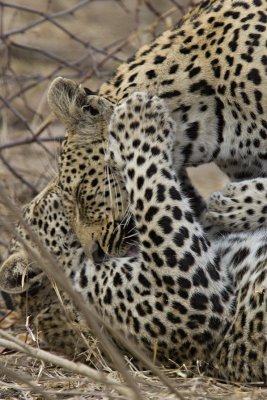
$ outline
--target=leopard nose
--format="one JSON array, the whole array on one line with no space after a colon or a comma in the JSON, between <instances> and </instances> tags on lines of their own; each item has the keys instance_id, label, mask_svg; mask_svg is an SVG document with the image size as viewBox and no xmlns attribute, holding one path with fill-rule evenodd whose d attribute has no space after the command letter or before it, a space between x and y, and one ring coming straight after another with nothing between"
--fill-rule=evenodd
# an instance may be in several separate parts
<instances>
[{"instance_id":1,"label":"leopard nose","mask_svg":"<svg viewBox=\"0 0 267 400\"><path fill-rule=\"evenodd\" d=\"M100 243L96 242L94 248L94 249L92 253L93 259L96 264L100 264L105 260L107 260L107 255L103 250L99 244Z\"/></svg>"}]
</instances>

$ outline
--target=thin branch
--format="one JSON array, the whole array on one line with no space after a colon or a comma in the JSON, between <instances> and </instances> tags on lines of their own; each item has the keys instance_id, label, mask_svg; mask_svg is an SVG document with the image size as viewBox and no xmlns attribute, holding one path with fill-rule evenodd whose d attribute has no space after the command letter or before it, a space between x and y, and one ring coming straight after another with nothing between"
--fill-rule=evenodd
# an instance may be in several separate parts
<instances>
[{"instance_id":1,"label":"thin branch","mask_svg":"<svg viewBox=\"0 0 267 400\"><path fill-rule=\"evenodd\" d=\"M2 145L0 145L0 151L16 147L23 145L34 144L36 144L36 137L31 137L33 138L17 140L17 141L8 142ZM61 136L47 137L43 137L39 138L39 141L42 142L59 142L59 143L63 141L64 137L62 134Z\"/></svg>"},{"instance_id":2,"label":"thin branch","mask_svg":"<svg viewBox=\"0 0 267 400\"><path fill-rule=\"evenodd\" d=\"M41 49L31 46L24 45L10 41L9 44L12 48L13 47L20 49L27 50L33 52L38 52L38 53L43 55L54 61L55 61L61 65L65 65L63 66L76 70L80 75L82 72L82 70L77 67L75 62L73 63L71 63L49 52L45 50Z\"/></svg>"},{"instance_id":3,"label":"thin branch","mask_svg":"<svg viewBox=\"0 0 267 400\"><path fill-rule=\"evenodd\" d=\"M43 148L43 150L51 156L53 156L49 150L40 142L38 137L35 136L33 131L32 129L25 118L24 117L18 110L9 103L1 96L0 97L1 101L5 104L4 105L16 115L18 119L22 121L29 131L34 138L36 142L39 146Z\"/></svg>"},{"instance_id":4,"label":"thin branch","mask_svg":"<svg viewBox=\"0 0 267 400\"><path fill-rule=\"evenodd\" d=\"M43 399L48 400L56 400L57 398L52 394L47 395L39 386L32 382L32 380L31 376L22 373L18 373L0 364L0 372L5 375L9 378L22 383L26 385L31 388L33 392L37 393L42 396ZM5 344L8 341L4 341Z\"/></svg>"},{"instance_id":5,"label":"thin branch","mask_svg":"<svg viewBox=\"0 0 267 400\"><path fill-rule=\"evenodd\" d=\"M20 33L24 33L30 29L36 26L48 21L50 22L54 19L69 15L73 15L77 10L88 4L92 2L92 0L83 0L74 6L66 10L62 11L49 15L45 13L29 7L23 6L17 4L7 3L0 1L0 6L8 8L12 8L17 10L32 13L41 16L42 18L30 24L28 24L23 28L16 29L8 32L2 35L0 39L4 40L13 35Z\"/></svg>"},{"instance_id":6,"label":"thin branch","mask_svg":"<svg viewBox=\"0 0 267 400\"><path fill-rule=\"evenodd\" d=\"M9 247L9 244L3 240L1 238L0 241L0 246L7 248Z\"/></svg>"},{"instance_id":7,"label":"thin branch","mask_svg":"<svg viewBox=\"0 0 267 400\"><path fill-rule=\"evenodd\" d=\"M132 33L121 43L110 53L97 64L97 68L103 67L103 66L112 56L114 54L123 49L137 34L136 33ZM83 82L88 79L90 79L93 75L94 69L92 69L89 73L84 76L82 82Z\"/></svg>"},{"instance_id":8,"label":"thin branch","mask_svg":"<svg viewBox=\"0 0 267 400\"><path fill-rule=\"evenodd\" d=\"M11 36L18 34L23 33L43 23L48 21L59 29L63 32L70 38L80 44L86 48L90 48L96 52L105 55L108 53L103 47L103 49L96 47L89 43L84 41L78 37L68 30L55 19L69 14L73 15L76 10L88 4L93 0L85 0L82 4L78 4L78 5L64 12L60 12L50 15L50 16L43 13L34 9L17 5L13 5L3 4L2 5L0 1L0 5L17 9L21 11L26 11L37 15L41 15L42 18L29 24L25 27L16 29L0 35L0 39L5 40ZM117 61L121 61L121 59L114 54L113 59Z\"/></svg>"},{"instance_id":9,"label":"thin branch","mask_svg":"<svg viewBox=\"0 0 267 400\"><path fill-rule=\"evenodd\" d=\"M51 112L44 120L39 126L34 133L34 137L36 138L36 137L40 136L40 135L51 123L55 121L55 117L53 113Z\"/></svg>"},{"instance_id":10,"label":"thin branch","mask_svg":"<svg viewBox=\"0 0 267 400\"><path fill-rule=\"evenodd\" d=\"M85 48L89 48L96 52L101 54L106 55L108 54L106 49L104 48L99 48L95 46L94 46L88 42L86 42L79 38L71 32L69 31L57 21L55 20L50 20L51 23L57 27L62 31L68 36L72 39L84 46ZM115 55L113 55L112 58L117 61L121 62L122 60L118 57Z\"/></svg>"},{"instance_id":11,"label":"thin branch","mask_svg":"<svg viewBox=\"0 0 267 400\"><path fill-rule=\"evenodd\" d=\"M10 103L14 100L20 97L26 92L36 87L36 82L34 82L30 84L21 89L5 100L5 103ZM39 78L38 84L39 84L54 77L61 71L63 67L61 66L57 66L53 71L48 74L44 76ZM0 112L4 107L6 106L1 106L0 108Z\"/></svg>"},{"instance_id":12,"label":"thin branch","mask_svg":"<svg viewBox=\"0 0 267 400\"><path fill-rule=\"evenodd\" d=\"M38 194L38 192L35 186L33 185L22 176L9 162L5 159L1 153L0 154L0 159L5 167L22 183L28 187L31 191L34 196Z\"/></svg>"},{"instance_id":13,"label":"thin branch","mask_svg":"<svg viewBox=\"0 0 267 400\"><path fill-rule=\"evenodd\" d=\"M156 17L160 17L161 15L161 13L154 7L149 0L143 0L147 7Z\"/></svg>"},{"instance_id":14,"label":"thin branch","mask_svg":"<svg viewBox=\"0 0 267 400\"><path fill-rule=\"evenodd\" d=\"M22 122L32 135L34 135L34 133L31 128L27 121L21 113L13 106L0 95L0 100L2 101L6 108L7 108Z\"/></svg>"},{"instance_id":15,"label":"thin branch","mask_svg":"<svg viewBox=\"0 0 267 400\"><path fill-rule=\"evenodd\" d=\"M56 365L67 370L86 377L96 382L110 386L117 390L121 395L128 396L127 399L131 399L131 391L126 387L120 384L102 372L99 372L94 369L89 367L84 364L74 362L54 354L38 348L34 348L31 346L17 339L7 332L0 330L0 337L4 338L0 340L0 345L11 350L20 352L28 355L42 361ZM24 383L28 384L27 379ZM0 370L2 368L0 364Z\"/></svg>"},{"instance_id":16,"label":"thin branch","mask_svg":"<svg viewBox=\"0 0 267 400\"><path fill-rule=\"evenodd\" d=\"M169 0L170 2L176 6L179 11L183 14L185 13L185 7L180 4L175 0Z\"/></svg>"}]
</instances>

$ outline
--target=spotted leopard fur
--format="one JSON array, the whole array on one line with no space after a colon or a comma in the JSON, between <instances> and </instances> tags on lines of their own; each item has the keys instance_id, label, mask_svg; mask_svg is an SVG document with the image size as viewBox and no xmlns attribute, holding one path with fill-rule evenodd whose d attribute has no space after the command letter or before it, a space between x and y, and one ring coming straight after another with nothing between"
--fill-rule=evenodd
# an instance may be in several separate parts
<instances>
[{"instance_id":1,"label":"spotted leopard fur","mask_svg":"<svg viewBox=\"0 0 267 400\"><path fill-rule=\"evenodd\" d=\"M232 234L217 240L208 238L195 216L189 200L181 189L181 184L173 167L173 149L175 133L175 125L161 99L138 93L133 95L123 104L115 108L110 125L109 152L106 157L123 179L128 196L129 206L135 221L139 242L138 254L134 257L125 257L105 259L99 264L86 254L73 234L63 206L64 196L59 182L46 191L28 206L27 219L47 247L57 258L59 264L71 279L74 287L84 296L85 301L93 303L103 318L134 341L138 347L151 357L157 343L157 362L167 365L188 364L200 360L212 366L208 373L230 380L249 381L266 381L267 362L266 355L266 314L266 290L267 278L265 242L267 233L265 229L250 233ZM5 279L12 277L12 271L4 265ZM44 223L44 216L51 221L47 227ZM51 208L58 210L51 219ZM127 116L133 113L135 124Z\"/></svg>"},{"instance_id":2,"label":"spotted leopard fur","mask_svg":"<svg viewBox=\"0 0 267 400\"><path fill-rule=\"evenodd\" d=\"M166 31L152 43L141 48L132 59L119 67L117 72L111 81L103 84L98 93L116 103L126 98L135 91L144 90L152 95L156 94L165 101L176 123L176 150L182 150L185 165L196 165L214 160L229 176L235 180L262 176L266 176L267 149L265 144L267 136L266 80L267 72L266 39L267 6L265 0L238 1L234 0L204 0L183 18L173 30Z\"/></svg>"},{"instance_id":3,"label":"spotted leopard fur","mask_svg":"<svg viewBox=\"0 0 267 400\"><path fill-rule=\"evenodd\" d=\"M267 10L266 1L260 0L253 0L249 2L234 0L204 0L185 16L174 29L165 32L151 44L143 46L128 62L121 65L113 78L101 86L98 94L113 104L118 104L135 91L144 90L152 95L156 94L165 101L176 123L176 137L174 149L174 160L182 158L184 166L201 164L207 162L214 161L234 180L266 176L266 166L267 152L265 146L265 140L267 136L266 94L264 88L266 84L267 62L265 51ZM184 192L188 194L196 216L203 215L206 205L191 184L184 169L179 169L180 177ZM99 224L97 230L103 232L99 236L104 236L107 231L112 235L120 224L114 222L112 214L120 202L123 210L128 206L120 199L109 212L105 226ZM63 119L66 123L69 107L59 111L65 115ZM107 138L106 128L102 126L102 138ZM101 173L99 167L97 173L104 175L103 165ZM102 184L102 193L108 192ZM110 204L103 207L110 209ZM102 222L106 219L101 217Z\"/></svg>"},{"instance_id":4,"label":"spotted leopard fur","mask_svg":"<svg viewBox=\"0 0 267 400\"><path fill-rule=\"evenodd\" d=\"M206 224L216 230L217 228L222 229L227 232L241 232L247 230L251 231L267 225L267 208L266 204L267 200L267 182L266 178L257 178L255 179L229 183L222 191L213 193L210 197L207 206L207 211L204 218Z\"/></svg>"},{"instance_id":5,"label":"spotted leopard fur","mask_svg":"<svg viewBox=\"0 0 267 400\"><path fill-rule=\"evenodd\" d=\"M123 172L124 179L136 185L138 190L137 199L134 195L132 186L125 186L130 197L130 203L134 204L137 232L145 230L146 236L145 244L146 250L142 251L146 260L161 267L162 260L158 258L158 254L173 266L178 265L179 250L186 253L185 259L191 258L192 264L198 266L198 271L193 278L193 293L198 293L199 287L210 287L205 275L210 268L209 259L209 251L213 252L213 262L216 268L225 268L229 281L222 292L222 303L226 304L227 292L233 284L234 295L232 299L235 303L234 314L230 318L229 324L224 333L224 338L214 352L212 366L214 374L227 379L242 380L245 375L247 380L256 380L260 376L265 380L265 373L267 360L266 355L267 346L266 333L267 319L266 315L267 307L266 287L267 279L264 245L266 238L266 230L257 231L254 235L241 233L237 236L233 235L227 236L218 240L208 237L211 242L207 248L202 249L199 240L204 239L204 231L199 238L193 234L191 243L185 232L181 234L181 230L188 229L191 233L197 232L199 228L185 226L188 214L183 210L185 217L179 230L174 228L175 223L173 214L171 219L162 213L159 203L166 196L170 204L173 199L171 193L167 188L166 181L170 178L165 169L159 169L160 163L156 157L159 153L173 170L173 175L179 169L178 161L174 171L172 158L173 148L168 139L169 131L164 122L168 113L162 102L142 94L135 94L123 105L116 109L116 124L111 126L110 136L111 160L115 158L115 167ZM206 268L199 269L199 264L203 262L196 259L200 254L206 257ZM220 304L213 304L212 320L216 326L218 320L215 310ZM169 235L174 232L171 243L175 243L179 249L171 248ZM190 309L191 303L188 308L179 309L180 313L186 315ZM259 190L261 181L251 181ZM197 325L182 321L193 329ZM164 244L165 252L160 250L160 244ZM139 216L139 212L146 214L143 219ZM159 177L160 184L156 185L156 177ZM182 270L186 276L183 266L184 259L182 256ZM258 246L254 249L254 243L258 241ZM140 134L146 136L141 141ZM190 219L194 215L191 208ZM198 318L202 318L200 308ZM170 131L176 129L171 125ZM182 188L177 193L178 198ZM179 237L178 243L174 238ZM157 119L155 126L153 119ZM202 307L199 300L198 306ZM229 306L229 312L233 311ZM214 325L210 321L209 326ZM187 251L189 247L192 252Z\"/></svg>"}]
</instances>

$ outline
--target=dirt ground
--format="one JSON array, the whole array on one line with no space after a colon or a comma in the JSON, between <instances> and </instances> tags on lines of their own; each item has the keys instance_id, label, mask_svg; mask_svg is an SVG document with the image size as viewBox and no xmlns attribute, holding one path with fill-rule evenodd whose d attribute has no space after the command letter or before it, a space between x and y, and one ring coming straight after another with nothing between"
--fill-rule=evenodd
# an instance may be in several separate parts
<instances>
[{"instance_id":1,"label":"dirt ground","mask_svg":"<svg viewBox=\"0 0 267 400\"><path fill-rule=\"evenodd\" d=\"M97 89L102 82L110 77L117 66L143 44L154 38L158 33L174 25L192 2L184 0L177 1L169 0L44 0L40 2L33 0L17 0L13 2L7 0L0 2L0 157L0 201L3 190L18 207L32 198L54 175L57 169L56 161L59 141L64 135L63 127L51 118L46 99L47 89L52 79L57 76L63 76L75 79L93 90ZM48 394L48 398L69 398L73 400L92 399L128 399L106 386L98 384L76 371L69 372L50 363L45 363L16 352L10 352L0 346L0 399L44 399L43 394L36 394L36 389L29 389L27 384L7 376L1 372L1 363L17 373L27 373L31 375L34 382ZM197 375L190 379L184 377L184 373L180 368L168 374L173 384L184 399L267 399L267 391L254 386L229 385ZM212 164L190 169L190 176L205 198L213 191L218 190L228 181L222 173ZM180 397L170 393L158 377L132 370L132 375L143 392L144 399L177 399ZM7 310L0 304L0 329L8 331L12 328L16 334L26 332L25 326L19 325L16 317L4 318ZM9 236L0 224L0 261L6 257ZM105 367L105 372L120 383L121 378L118 373ZM7 210L0 204L0 218L13 219Z\"/></svg>"}]
</instances>

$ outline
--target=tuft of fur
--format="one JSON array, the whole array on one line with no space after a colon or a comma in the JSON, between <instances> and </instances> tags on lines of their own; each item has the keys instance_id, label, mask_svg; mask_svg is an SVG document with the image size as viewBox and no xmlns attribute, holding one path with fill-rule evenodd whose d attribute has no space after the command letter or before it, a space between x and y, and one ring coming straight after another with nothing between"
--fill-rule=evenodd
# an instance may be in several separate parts
<instances>
[{"instance_id":1,"label":"tuft of fur","mask_svg":"<svg viewBox=\"0 0 267 400\"><path fill-rule=\"evenodd\" d=\"M69 79L58 77L52 82L48 91L48 102L51 109L59 120L63 123L70 135L80 136L82 144L84 139L92 141L102 139L106 136L107 132L106 127L109 121L113 111L113 103L102 97L92 94L93 92L83 88L80 85Z\"/></svg>"}]
</instances>

